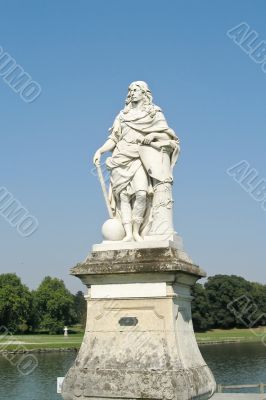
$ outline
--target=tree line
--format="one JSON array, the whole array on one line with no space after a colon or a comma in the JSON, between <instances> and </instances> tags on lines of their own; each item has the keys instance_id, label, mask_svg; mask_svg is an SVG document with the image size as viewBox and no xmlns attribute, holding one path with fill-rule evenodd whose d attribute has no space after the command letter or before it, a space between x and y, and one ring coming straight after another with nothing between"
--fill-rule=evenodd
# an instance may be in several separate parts
<instances>
[{"instance_id":1,"label":"tree line","mask_svg":"<svg viewBox=\"0 0 266 400\"><path fill-rule=\"evenodd\" d=\"M266 325L266 285L254 282L250 282L241 277L234 275L216 275L208 278L204 285L198 283L194 286L193 291L194 300L192 303L192 309L193 323L195 331L204 331L217 328L223 329L242 328L253 328Z\"/></svg>"},{"instance_id":2,"label":"tree line","mask_svg":"<svg viewBox=\"0 0 266 400\"><path fill-rule=\"evenodd\" d=\"M62 280L50 277L45 277L37 289L31 291L16 274L0 274L0 327L3 327L13 333L48 332L52 334L62 333L64 326L71 326L78 324L85 326L86 318L86 302L84 298L84 294L80 291L73 295L66 287ZM203 284L198 283L193 287L192 294L194 298L192 302L192 318L195 331L204 331L216 328L228 329L232 328L255 327L266 324L266 285L250 282L241 277L233 275L216 275L210 278Z\"/></svg>"},{"instance_id":3,"label":"tree line","mask_svg":"<svg viewBox=\"0 0 266 400\"><path fill-rule=\"evenodd\" d=\"M64 326L71 326L77 324L85 325L86 317L86 303L83 293L80 291L73 295L65 286L64 282L60 279L49 277L45 277L37 289L37 290L30 291L28 287L22 283L20 278L15 274L8 273L6 274L0 274L0 327L7 329L12 333L25 333L39 331L46 331L52 334L60 333L62 334Z\"/></svg>"}]
</instances>

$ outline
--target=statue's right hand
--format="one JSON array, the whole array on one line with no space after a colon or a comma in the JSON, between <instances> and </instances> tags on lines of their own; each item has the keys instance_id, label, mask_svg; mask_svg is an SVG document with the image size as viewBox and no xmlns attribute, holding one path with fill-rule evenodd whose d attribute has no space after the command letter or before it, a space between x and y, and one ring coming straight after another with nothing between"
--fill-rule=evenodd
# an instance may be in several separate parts
<instances>
[{"instance_id":1,"label":"statue's right hand","mask_svg":"<svg viewBox=\"0 0 266 400\"><path fill-rule=\"evenodd\" d=\"M97 150L93 158L93 162L95 166L96 164L96 166L100 164L101 154L100 150Z\"/></svg>"}]
</instances>

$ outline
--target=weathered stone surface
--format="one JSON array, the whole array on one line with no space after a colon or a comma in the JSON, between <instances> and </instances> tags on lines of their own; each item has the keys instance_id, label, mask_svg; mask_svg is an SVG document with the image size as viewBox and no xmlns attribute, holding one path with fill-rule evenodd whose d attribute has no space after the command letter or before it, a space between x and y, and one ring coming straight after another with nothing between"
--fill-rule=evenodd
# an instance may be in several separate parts
<instances>
[{"instance_id":1,"label":"weathered stone surface","mask_svg":"<svg viewBox=\"0 0 266 400\"><path fill-rule=\"evenodd\" d=\"M118 279L117 275L127 275L127 280L133 279L133 273L137 279L141 279L140 274L145 274L147 279L153 279L152 276L155 273L167 273L170 280L170 272L175 279L175 273L178 272L193 276L196 280L207 275L206 273L197 266L180 258L179 250L174 248L148 248L144 249L122 250L97 251L92 252L84 262L77 265L71 269L71 274L80 278L85 285L91 283L101 275L108 276L115 283ZM163 274L161 279L164 280Z\"/></svg>"},{"instance_id":2,"label":"weathered stone surface","mask_svg":"<svg viewBox=\"0 0 266 400\"><path fill-rule=\"evenodd\" d=\"M65 378L62 395L65 400L106 399L155 399L170 400L209 399L215 390L215 382L211 372L202 357L196 342L191 319L191 300L190 289L197 279L206 275L196 265L181 261L175 248L167 249L147 249L99 252L92 253L85 262L72 269L72 273L80 278L89 288L86 332L80 351L75 363ZM121 298L115 296L108 298L104 297L92 298L90 286L109 284L110 282L122 285L147 282L151 285L157 282L166 282L166 290L163 294L155 296L152 291L149 297ZM135 324L120 324L121 320L134 320Z\"/></svg>"}]
</instances>

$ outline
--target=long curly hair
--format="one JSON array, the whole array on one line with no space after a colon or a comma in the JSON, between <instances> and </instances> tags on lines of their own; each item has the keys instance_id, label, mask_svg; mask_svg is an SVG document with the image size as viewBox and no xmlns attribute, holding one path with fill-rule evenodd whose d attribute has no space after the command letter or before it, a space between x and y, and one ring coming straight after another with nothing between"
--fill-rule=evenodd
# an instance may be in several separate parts
<instances>
[{"instance_id":1,"label":"long curly hair","mask_svg":"<svg viewBox=\"0 0 266 400\"><path fill-rule=\"evenodd\" d=\"M126 98L125 105L125 107L123 111L124 113L128 113L132 107L132 95L131 90L133 86L138 86L141 90L144 95L144 104L143 109L148 112L154 114L155 114L155 112L152 95L147 83L143 81L134 81L129 85L128 90L128 94Z\"/></svg>"}]
</instances>

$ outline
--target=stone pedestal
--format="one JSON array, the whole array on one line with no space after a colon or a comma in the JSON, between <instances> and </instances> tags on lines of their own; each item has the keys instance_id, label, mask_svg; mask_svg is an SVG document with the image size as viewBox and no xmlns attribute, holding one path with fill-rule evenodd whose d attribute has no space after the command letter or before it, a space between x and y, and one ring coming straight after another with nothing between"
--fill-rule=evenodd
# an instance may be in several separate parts
<instances>
[{"instance_id":1,"label":"stone pedestal","mask_svg":"<svg viewBox=\"0 0 266 400\"><path fill-rule=\"evenodd\" d=\"M201 356L194 334L191 318L191 286L200 278L205 276L205 272L198 268L181 250L176 248L172 241L168 246L158 243L156 248L133 248L132 243L119 250L103 250L93 251L86 261L73 268L71 273L80 278L89 289L87 299L88 303L87 324L83 342L75 363L66 376L63 384L62 395L65 400L106 399L159 399L168 400L209 399L215 391L215 382L211 372Z\"/></svg>"}]
</instances>

